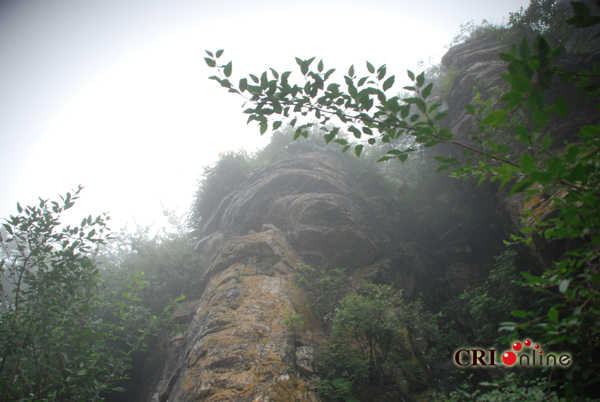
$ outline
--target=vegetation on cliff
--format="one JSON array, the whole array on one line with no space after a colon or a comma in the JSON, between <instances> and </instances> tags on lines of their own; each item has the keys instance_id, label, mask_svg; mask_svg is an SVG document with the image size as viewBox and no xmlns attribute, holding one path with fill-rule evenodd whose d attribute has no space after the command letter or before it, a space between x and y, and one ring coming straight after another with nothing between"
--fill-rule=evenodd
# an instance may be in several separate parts
<instances>
[{"instance_id":1,"label":"vegetation on cliff","mask_svg":"<svg viewBox=\"0 0 600 402\"><path fill-rule=\"evenodd\" d=\"M0 401L101 400L110 391L124 391L132 366L139 366L140 353L162 327L169 312L181 299L181 291L194 296L191 272L198 273L199 261L184 232L172 232L162 238L148 239L147 230L138 230L137 234L123 234L117 243L107 224L108 216L88 217L75 227L61 225L61 215L73 206L82 191L81 187L57 201L43 200L36 206L18 207L18 214L10 217L3 225L0 235L0 270L2 277L0 288Z\"/></svg>"},{"instance_id":2,"label":"vegetation on cliff","mask_svg":"<svg viewBox=\"0 0 600 402\"><path fill-rule=\"evenodd\" d=\"M447 393L434 395L442 400L555 400L595 394L600 371L599 285L600 201L600 124L580 124L566 143L546 133L549 126L561 124L576 105L566 93L577 91L597 102L600 92L600 63L590 63L586 71L570 71L566 66L567 55L599 50L597 6L590 2L569 4L561 1L533 0L528 8L512 14L507 27L466 24L456 44L492 38L506 48L500 57L508 64L503 86L491 92L475 89L463 115L476 123L471 132L454 132L446 126L449 95L463 71L455 66L436 66L420 74L408 73L414 83L398 96L389 96L395 77L367 62L367 75L359 78L351 66L343 84L326 82L333 72L311 59L297 61L306 84L292 86L289 73L268 72L240 80L236 88L229 81L233 64L219 65L223 51L208 54L207 63L224 75L212 78L231 91L247 95L253 106L246 110L250 121L258 121L261 133L274 129L271 144L251 156L242 150L225 152L213 166L205 167L187 223L166 210L172 226L156 235L142 227L134 234L111 235L106 226L107 217L85 218L78 227L62 227L59 216L78 198L80 189L56 202L41 200L39 206L21 208L3 224L0 234L0 400L99 400L112 391L124 391L120 400L133 400L146 355L142 353L159 335L178 331L179 327L164 320L182 294L197 299L205 287L206 262L193 248L222 201L274 164L292 156L314 151L332 155L349 177L348 187L381 231L377 246L389 253L389 261L352 272L325 266L301 269L293 281L306 293L305 316L285 310L281 327L295 333L293 347L310 320L330 337L317 358L321 395L332 400L353 400L388 389L400 389L404 395L422 391L425 383ZM569 371L520 371L501 379L480 371L470 375L454 370L449 377L444 364L456 348L475 344L502 348L526 335L555 351L572 351L574 363ZM522 197L523 219L515 224L504 248L499 241L502 230L473 190L478 182L496 196ZM256 257L242 272L221 274L233 304L238 286L254 283L256 271L269 283L278 283ZM497 255L487 266L473 259L451 260L457 255ZM466 181L450 183L429 161L434 156L441 164L438 170L452 170L452 176ZM317 118L319 124L297 122L296 114ZM339 153L326 145L332 141L352 153ZM374 164L391 159L405 161L403 165ZM285 361L273 355L278 367L285 368ZM291 117L290 125L272 117ZM473 233L481 239L462 241ZM540 251L549 244L555 253ZM185 377L191 385L199 379ZM481 380L493 388L479 387ZM542 263L532 263L540 255Z\"/></svg>"},{"instance_id":3,"label":"vegetation on cliff","mask_svg":"<svg viewBox=\"0 0 600 402\"><path fill-rule=\"evenodd\" d=\"M541 341L560 350L572 348L576 362L561 383L567 396L573 398L598 381L597 355L600 350L598 316L600 275L597 271L600 224L599 123L579 126L575 140L559 145L545 131L551 121L567 117L569 102L559 89L565 85L597 100L599 92L600 63L595 63L591 70L571 71L559 63L564 51L579 52L597 48L592 38L600 21L596 15L595 4L573 2L571 16L564 25L566 9L563 2L533 1L528 9L512 15L507 38L521 40L520 46L512 45L509 52L499 55L508 64L508 72L501 77L507 84L498 97L483 98L479 92L464 108L477 122L477 129L466 133L453 133L450 127L441 125L447 115L439 101L431 99L434 84L426 82L425 74L407 73L415 85L404 87L413 95L402 98L386 94L395 81L395 76L388 76L385 64L377 69L367 61L368 75L358 78L352 65L344 78L347 92L337 83L326 83L335 69L326 70L322 61L312 70L313 58L306 60L296 59L306 83L300 86L290 82L291 72L279 73L273 70L241 79L238 86L231 84L232 63L218 64L223 52L209 53L205 61L221 75L210 77L232 92L243 96L253 105L245 111L251 121L258 121L261 134L268 131L270 119L274 130L283 124L279 117L293 117L290 124L294 127L298 121L294 114L317 118L325 141L340 144L344 152L351 149L359 157L368 146L392 144L380 161L397 159L404 161L417 150L443 144L459 147L463 151L450 157L437 156L439 171L453 167L452 177L500 183L500 189L510 183L511 195L524 194L526 203L536 198L546 197L549 214L542 215L526 210L519 235L511 235L512 241L530 245L537 239L570 245L565 254L550 262L542 275L523 274L522 286L550 295L557 301L552 307L535 311L515 310L513 316L522 320L517 323L506 322L502 329L514 331L514 338L528 331L540 331ZM297 126L294 138L308 137L311 122ZM342 135L339 127L331 127L332 122L342 123L355 140ZM557 376L550 375L548 387Z\"/></svg>"}]
</instances>

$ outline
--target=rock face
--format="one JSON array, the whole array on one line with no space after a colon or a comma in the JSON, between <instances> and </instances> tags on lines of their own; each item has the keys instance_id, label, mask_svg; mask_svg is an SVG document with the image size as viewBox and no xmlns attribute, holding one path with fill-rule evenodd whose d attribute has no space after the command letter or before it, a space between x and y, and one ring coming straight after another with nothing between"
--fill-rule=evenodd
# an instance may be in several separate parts
<instances>
[{"instance_id":1,"label":"rock face","mask_svg":"<svg viewBox=\"0 0 600 402\"><path fill-rule=\"evenodd\" d=\"M160 378L142 400L157 401L237 400L244 401L306 401L316 399L309 387L310 382L289 374L297 359L302 372L311 374L314 349L323 341L323 336L314 319L310 319L310 311L303 311L306 323L298 339L281 325L286 312L302 308L302 293L287 282L291 276L302 265L302 261L281 232L271 227L265 227L265 231L232 238L216 255L208 273L211 279L201 299L194 303L195 314L183 336L173 338L170 343L177 343L165 353L167 363Z\"/></svg>"},{"instance_id":2,"label":"rock face","mask_svg":"<svg viewBox=\"0 0 600 402\"><path fill-rule=\"evenodd\" d=\"M451 48L442 59L444 66L459 70L447 99L448 109L448 116L442 121L442 125L449 125L456 138L469 144L470 132L478 131L477 117L466 112L465 105L472 101L474 89L480 92L484 100L491 97L498 102L501 91L510 88L500 75L507 72L507 64L500 60L499 53L509 51L501 47L494 38L483 38ZM546 100L548 104L553 101L557 93L566 98L568 102L567 115L563 118L553 115L543 129L553 140L550 151L559 151L565 148L565 143L579 142L579 127L598 124L599 119L594 98L577 92L575 87L568 83L558 85L556 92L548 94ZM549 198L565 196L559 192L555 194L548 194L544 197L536 197L527 203L524 202L524 194L509 196L510 186L506 186L502 191L498 191L497 186L486 183L482 188L481 193L487 196L489 203L496 209L507 231L528 225L528 221L523 219L526 210L533 211L536 217L544 219L549 215ZM575 71L592 69L594 63L600 61L600 54L565 55L555 62L562 67ZM549 247L542 242L536 242L535 259L540 263L553 261L553 256L561 255L564 251L555 244ZM501 143L510 145L513 155L520 155L525 149L524 145L515 138L516 133L508 131L501 133ZM446 153L450 156L461 158L462 148L447 146Z\"/></svg>"},{"instance_id":3,"label":"rock face","mask_svg":"<svg viewBox=\"0 0 600 402\"><path fill-rule=\"evenodd\" d=\"M313 389L316 377L315 352L325 343L325 337L316 319L305 305L306 297L301 289L291 284L290 280L302 265L310 264L328 269L343 268L350 274L358 269L368 273L381 256L380 240L373 223L364 215L362 203L352 192L346 175L337 160L321 153L312 153L285 160L260 172L224 199L204 226L205 237L196 246L200 253L211 256L212 260L204 281L206 287L200 300L182 306L176 313L179 322L188 322L182 332L162 342L147 363L145 379L138 401L176 402L183 401L305 401L318 400ZM301 313L305 325L296 332L291 332L282 325L284 314Z\"/></svg>"},{"instance_id":4,"label":"rock face","mask_svg":"<svg viewBox=\"0 0 600 402\"><path fill-rule=\"evenodd\" d=\"M409 301L420 297L428 305L439 305L439 299L451 300L461 330L472 331L462 313L460 295L469 287L483 282L494 265L493 259L508 229L522 224L520 219L525 208L539 209L544 214L544 199L532 200L527 206L520 197L509 197L492 187L477 188L441 181L432 197L450 213L437 215L431 219L425 238L417 242L393 242L380 233L363 200L352 192L352 179L345 171L340 161L323 153L307 153L278 162L261 170L225 197L212 214L205 220L196 250L210 260L210 268L198 286L206 287L200 299L182 305L176 313L177 330L160 340L146 361L143 378L136 402L229 401L318 401L314 386L319 376L314 359L327 340L318 321L304 304L308 296L289 282L304 264L329 270L343 268L348 280L348 292L367 282L395 284ZM497 57L500 46L491 38L453 47L442 60L459 71L448 101L448 116L445 121L462 140L468 141L468 132L475 129L477 121L465 112L464 105L471 100L473 86L487 95L505 84L499 76L507 67ZM595 113L588 113L591 103L581 99L580 107L569 110L569 118L579 124L593 124ZM557 146L573 138L574 130L557 121L548 125ZM427 338L410 340L413 361L419 361L421 374L425 372L422 356L428 346ZM304 327L290 332L282 323L285 314L303 314ZM422 390L427 384L425 375L405 379L405 389ZM439 372L448 372L447 361L436 365ZM399 400L396 393L380 400ZM445 149L450 155L457 150Z\"/></svg>"},{"instance_id":5,"label":"rock face","mask_svg":"<svg viewBox=\"0 0 600 402\"><path fill-rule=\"evenodd\" d=\"M215 212L208 219L203 228L204 237L197 246L198 252L210 257L227 240L250 231L260 231L263 224L273 224L286 234L290 242L298 251L305 263L317 266L352 268L369 264L375 261L381 253L377 243L381 240L362 212L364 208L350 189L349 179L344 172L340 162L322 153L309 153L276 163L260 172L223 200Z\"/></svg>"}]
</instances>

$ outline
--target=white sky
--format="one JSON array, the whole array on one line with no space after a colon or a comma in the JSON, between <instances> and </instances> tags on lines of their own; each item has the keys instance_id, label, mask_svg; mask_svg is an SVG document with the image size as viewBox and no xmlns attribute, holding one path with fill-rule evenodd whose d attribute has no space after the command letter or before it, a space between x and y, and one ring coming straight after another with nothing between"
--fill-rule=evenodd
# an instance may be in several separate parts
<instances>
[{"instance_id":1,"label":"white sky","mask_svg":"<svg viewBox=\"0 0 600 402\"><path fill-rule=\"evenodd\" d=\"M268 134L261 138L254 123L248 126L241 108L243 101L206 78L214 73L204 63L204 50L226 49L222 60L233 60L233 83L249 73L257 74L270 67L280 71L293 70L292 78L300 76L294 57L324 59L326 69L335 67L345 72L354 63L358 74L365 72L364 61L388 65L388 74L397 74L396 89L406 84L406 68L415 69L419 60L438 62L452 38L460 32L460 24L472 20L478 23L485 18L500 24L511 12L527 6L529 0L436 0L306 1L106 0L8 0L0 3L0 218L16 213L17 200L26 206L36 202L38 197L55 198L80 184L86 187L75 209L75 218L109 212L115 229L135 219L143 225L161 221L161 200L167 208L187 211L203 167L215 161L219 152L244 148L251 151L268 143Z\"/></svg>"}]
</instances>

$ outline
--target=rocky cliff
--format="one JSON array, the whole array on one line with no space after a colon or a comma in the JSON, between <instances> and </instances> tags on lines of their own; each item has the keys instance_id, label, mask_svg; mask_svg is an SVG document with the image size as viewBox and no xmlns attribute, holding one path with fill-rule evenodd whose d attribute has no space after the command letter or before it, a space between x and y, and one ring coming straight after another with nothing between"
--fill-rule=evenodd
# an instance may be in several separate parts
<instances>
[{"instance_id":1,"label":"rocky cliff","mask_svg":"<svg viewBox=\"0 0 600 402\"><path fill-rule=\"evenodd\" d=\"M441 122L450 126L452 132L459 140L474 145L470 140L471 132L476 132L478 127L477 116L467 113L464 106L472 100L475 93L479 92L483 100L491 98L498 102L500 93L510 88L507 82L502 79L500 75L507 73L507 63L500 60L499 53L509 51L493 37L486 37L451 48L442 59L442 64L454 71L455 79L446 100L449 107L447 111L448 116ZM577 87L569 83L558 84L556 90L547 94L546 102L550 104L558 95L565 97L569 106L565 117L551 116L548 123L543 129L553 139L550 152L563 150L566 143L581 141L578 135L580 127L598 124L598 116L595 99L577 91ZM533 211L537 217L544 219L550 214L549 201L553 196L562 197L565 194L547 194L543 196L536 196L525 204L523 194L513 197L509 196L509 186L498 192L498 187L487 183L480 190L501 216L507 230L527 225L528 221L523 219L525 210ZM600 54L564 54L555 62L560 66L573 71L587 70L592 71L594 63L600 61ZM555 244L549 245L536 240L535 258L541 264L550 262L565 251L565 247L559 247ZM510 145L514 155L519 155L525 150L525 146L515 138L515 132L505 131L497 134L500 142ZM459 157L463 150L457 147L445 146L448 156Z\"/></svg>"},{"instance_id":2,"label":"rocky cliff","mask_svg":"<svg viewBox=\"0 0 600 402\"><path fill-rule=\"evenodd\" d=\"M305 307L306 295L289 281L302 265L310 264L330 269L344 268L349 275L382 259L382 241L374 224L364 215L362 202L350 191L349 180L337 160L322 154L307 154L280 162L261 171L225 198L204 225L204 238L198 243L197 250L212 261L204 279L205 291L199 300L186 303L176 314L176 319L186 324L179 334L164 340L147 363L143 395L138 398L144 401L246 400L259 401L316 400L313 385L315 378L314 356L316 351L325 340L324 334L309 309ZM288 311L303 313L304 326L297 335L286 330L281 322Z\"/></svg>"},{"instance_id":3,"label":"rocky cliff","mask_svg":"<svg viewBox=\"0 0 600 402\"><path fill-rule=\"evenodd\" d=\"M352 191L352 180L338 159L323 153L308 153L286 159L257 173L225 198L203 226L204 235L196 250L211 259L210 268L199 285L205 287L201 299L183 304L174 315L179 328L152 351L145 365L138 401L194 401L198 400L281 401L318 400L314 388L318 375L315 369L315 355L326 340L323 329L306 305L307 295L290 281L304 264L329 270L342 269L346 276L348 292L366 282L391 283L401 289L408 300L432 292L431 302L440 293L431 289L444 281L455 299L475 278L480 281L490 269L494 248L485 242L500 224L483 220L484 237L475 235L473 224L454 216L442 216L431 223L431 244L426 245L426 255L437 268L425 270L413 263L402 248L382 232L364 200ZM437 196L441 204L454 203L461 198L473 200L471 195L448 180ZM282 325L285 313L302 313L304 325L296 335ZM411 348L422 373L426 372L422 357L428 346L425 340L413 340ZM396 390L410 400L412 390L424 390L426 377L419 375L408 381L408 388Z\"/></svg>"},{"instance_id":4,"label":"rocky cliff","mask_svg":"<svg viewBox=\"0 0 600 402\"><path fill-rule=\"evenodd\" d=\"M176 330L160 339L146 361L137 398L139 402L228 401L318 401L315 389L319 377L315 358L327 339L320 322L306 306L308 295L290 281L304 264L328 270L342 269L345 276L347 294L365 282L394 284L408 301L419 298L434 311L443 303L451 303L458 331L477 332L464 314L459 296L468 288L484 282L492 268L502 240L510 230L523 224L520 218L526 208L543 209L543 198L526 205L520 197L509 197L492 186L482 188L441 177L436 182L429 199L439 210L427 217L415 216L401 205L388 207L390 215L406 214L397 218L397 236L383 230L381 219L374 216L367 200L354 190L354 179L340 160L324 153L314 152L291 157L260 170L225 197L211 215L203 218L202 237L196 248L211 263L208 272L197 282L203 296L181 306L175 314ZM464 111L465 102L472 100L473 86L485 94L503 86L500 75L506 67L498 58L499 45L492 39L485 39L454 47L443 59L443 63L458 72L447 102L450 106L446 120L454 133L466 135L476 127L476 121ZM449 361L433 361L428 368L422 357L432 345L428 337L409 334L411 353L419 368L416 376L400 371L401 383L365 398L372 400L411 400L453 369ZM556 121L549 128L557 146L573 139L575 125L595 123L592 103L569 93L580 107L569 109L569 125ZM291 332L281 323L289 312L303 314L303 328ZM423 229L417 239L412 239L411 224L421 220ZM457 151L447 148L449 155ZM587 59L574 62L590 63Z\"/></svg>"}]
</instances>

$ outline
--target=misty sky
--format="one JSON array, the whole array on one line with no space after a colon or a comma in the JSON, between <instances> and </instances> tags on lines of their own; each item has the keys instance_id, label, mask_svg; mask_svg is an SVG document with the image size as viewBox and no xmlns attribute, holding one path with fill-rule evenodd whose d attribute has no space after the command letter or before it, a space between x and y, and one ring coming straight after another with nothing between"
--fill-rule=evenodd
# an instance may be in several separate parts
<instances>
[{"instance_id":1,"label":"misty sky","mask_svg":"<svg viewBox=\"0 0 600 402\"><path fill-rule=\"evenodd\" d=\"M0 218L16 213L17 200L24 206L36 202L37 197L54 198L81 184L87 187L73 213L76 218L110 211L115 229L134 219L144 225L160 219L162 204L181 213L188 211L202 167L214 162L220 151L246 149L251 151L268 143L268 134L261 138L255 125L246 126L241 107L243 101L206 78L213 73L203 61L204 50L226 49L223 60L233 59L233 83L248 73L259 73L271 66L279 71L292 70L299 77L294 57L324 59L325 67L345 70L354 63L360 74L366 72L364 61L388 65L388 74L397 74L396 89L406 84L406 68L415 69L419 60L438 62L452 38L460 32L460 23L490 19L497 24L506 21L509 12L527 6L528 0L315 1L289 1L69 0L5 0L0 5Z\"/></svg>"}]
</instances>

